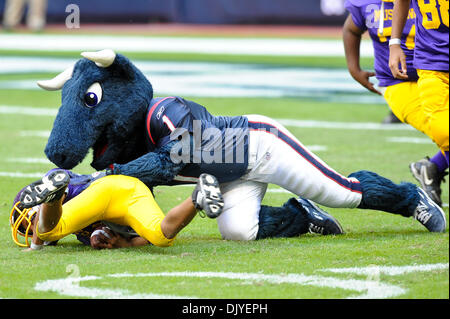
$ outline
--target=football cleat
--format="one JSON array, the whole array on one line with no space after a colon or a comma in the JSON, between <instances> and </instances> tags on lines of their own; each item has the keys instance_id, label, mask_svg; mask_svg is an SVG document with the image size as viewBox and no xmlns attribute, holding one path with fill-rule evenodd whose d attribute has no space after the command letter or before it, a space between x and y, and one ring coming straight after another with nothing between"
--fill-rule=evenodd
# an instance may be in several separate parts
<instances>
[{"instance_id":1,"label":"football cleat","mask_svg":"<svg viewBox=\"0 0 450 319\"><path fill-rule=\"evenodd\" d=\"M418 188L418 192L420 196L420 200L412 216L417 220L423 225L431 232L444 232L446 227L446 219L445 215L443 211L426 193L422 188Z\"/></svg>"},{"instance_id":2,"label":"football cleat","mask_svg":"<svg viewBox=\"0 0 450 319\"><path fill-rule=\"evenodd\" d=\"M441 188L440 186L443 181L445 181L444 178L447 173L443 172L444 173L439 172L437 166L429 160L428 157L417 162L411 163L409 167L415 179L420 183L422 188L434 202L440 206L442 206L441 193Z\"/></svg>"},{"instance_id":3,"label":"football cleat","mask_svg":"<svg viewBox=\"0 0 450 319\"><path fill-rule=\"evenodd\" d=\"M204 211L206 215L210 218L216 218L222 213L224 204L223 198L220 190L218 181L213 175L205 174L201 174L198 181L196 186L192 194L192 200L194 205L196 209Z\"/></svg>"},{"instance_id":4,"label":"football cleat","mask_svg":"<svg viewBox=\"0 0 450 319\"><path fill-rule=\"evenodd\" d=\"M312 233L324 235L336 235L343 234L343 230L341 226L337 220L332 216L321 209L317 206L311 201L303 198L298 198L297 200L307 213L308 220L309 226L309 232Z\"/></svg>"},{"instance_id":5,"label":"football cleat","mask_svg":"<svg viewBox=\"0 0 450 319\"><path fill-rule=\"evenodd\" d=\"M20 197L21 206L24 208L30 208L38 205L42 203L45 203L60 199L64 193L65 190L70 180L69 174L64 170L52 170L49 174L45 176L41 179L31 184L24 189Z\"/></svg>"}]
</instances>

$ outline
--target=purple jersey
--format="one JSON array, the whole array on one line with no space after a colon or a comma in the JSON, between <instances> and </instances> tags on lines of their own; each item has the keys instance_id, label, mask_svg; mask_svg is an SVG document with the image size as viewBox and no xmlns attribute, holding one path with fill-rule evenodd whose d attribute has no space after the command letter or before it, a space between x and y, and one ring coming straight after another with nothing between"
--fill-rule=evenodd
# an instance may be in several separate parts
<instances>
[{"instance_id":1,"label":"purple jersey","mask_svg":"<svg viewBox=\"0 0 450 319\"><path fill-rule=\"evenodd\" d=\"M349 11L356 26L363 31L368 31L373 43L375 60L374 65L375 72L380 86L388 86L404 82L393 77L389 65L389 41L391 36L392 26L393 1L369 0L345 0L345 8ZM417 81L418 78L416 70L413 65L414 56L415 16L414 10L411 7L405 27L402 36L402 42L401 46L405 53L407 62L407 69L409 81ZM379 20L382 16L383 20Z\"/></svg>"},{"instance_id":2,"label":"purple jersey","mask_svg":"<svg viewBox=\"0 0 450 319\"><path fill-rule=\"evenodd\" d=\"M65 192L66 196L63 203L65 203L78 195L83 191L94 181L100 178L105 176L105 172L95 172L89 175L83 175L74 173L69 170L64 170L69 174L70 178L69 184ZM46 175L53 171L58 169L55 168L47 172Z\"/></svg>"},{"instance_id":3,"label":"purple jersey","mask_svg":"<svg viewBox=\"0 0 450 319\"><path fill-rule=\"evenodd\" d=\"M416 40L416 45L414 61L414 66L418 69L449 72L449 0L413 0L414 8L417 14L416 27L417 27Z\"/></svg>"}]
</instances>

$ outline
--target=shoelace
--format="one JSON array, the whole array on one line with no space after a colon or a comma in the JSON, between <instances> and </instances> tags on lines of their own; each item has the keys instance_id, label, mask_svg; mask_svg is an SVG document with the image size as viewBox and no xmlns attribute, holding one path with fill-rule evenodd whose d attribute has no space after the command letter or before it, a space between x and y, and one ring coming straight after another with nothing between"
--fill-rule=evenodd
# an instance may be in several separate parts
<instances>
[{"instance_id":1,"label":"shoelace","mask_svg":"<svg viewBox=\"0 0 450 319\"><path fill-rule=\"evenodd\" d=\"M194 197L195 197L195 201L194 205L197 210L198 215L202 218L205 218L206 216L205 212L203 211L203 207L198 203L202 202L203 196L201 192L197 192Z\"/></svg>"},{"instance_id":2,"label":"shoelace","mask_svg":"<svg viewBox=\"0 0 450 319\"><path fill-rule=\"evenodd\" d=\"M423 209L427 207L421 203L420 203L417 209L420 211L416 214L415 219L422 223L422 224L426 224L430 218L431 218L432 214L425 210Z\"/></svg>"}]
</instances>

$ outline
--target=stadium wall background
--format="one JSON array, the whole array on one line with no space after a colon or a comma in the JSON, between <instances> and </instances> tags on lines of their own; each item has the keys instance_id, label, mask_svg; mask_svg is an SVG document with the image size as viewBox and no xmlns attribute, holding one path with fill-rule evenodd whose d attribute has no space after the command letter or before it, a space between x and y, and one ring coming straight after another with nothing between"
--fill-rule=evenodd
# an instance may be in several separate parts
<instances>
[{"instance_id":1,"label":"stadium wall background","mask_svg":"<svg viewBox=\"0 0 450 319\"><path fill-rule=\"evenodd\" d=\"M49 23L64 23L67 16L66 7L70 4L75 4L79 6L81 23L178 23L201 24L273 24L296 25L342 25L346 15L343 5L344 0L48 0L47 18ZM2 19L6 0L0 0L0 19Z\"/></svg>"}]
</instances>

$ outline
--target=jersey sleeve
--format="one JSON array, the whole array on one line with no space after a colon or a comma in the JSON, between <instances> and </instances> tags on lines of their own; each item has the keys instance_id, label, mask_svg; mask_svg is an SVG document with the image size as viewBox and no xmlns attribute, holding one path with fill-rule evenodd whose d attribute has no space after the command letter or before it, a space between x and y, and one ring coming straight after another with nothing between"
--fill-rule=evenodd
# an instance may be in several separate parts
<instances>
[{"instance_id":1,"label":"jersey sleeve","mask_svg":"<svg viewBox=\"0 0 450 319\"><path fill-rule=\"evenodd\" d=\"M191 113L189 107L182 98L176 97L172 97L161 100L160 102L152 112L150 121L150 125L148 125L148 130L151 142L157 147L161 147L169 143L170 141L175 139L179 132L187 131L191 133L193 129L193 122Z\"/></svg>"},{"instance_id":2,"label":"jersey sleeve","mask_svg":"<svg viewBox=\"0 0 450 319\"><path fill-rule=\"evenodd\" d=\"M361 11L361 7L356 4L356 1L352 0L346 0L345 3L345 7L352 17L352 19L356 26L362 31L366 31L367 27L365 23L365 18Z\"/></svg>"}]
</instances>

